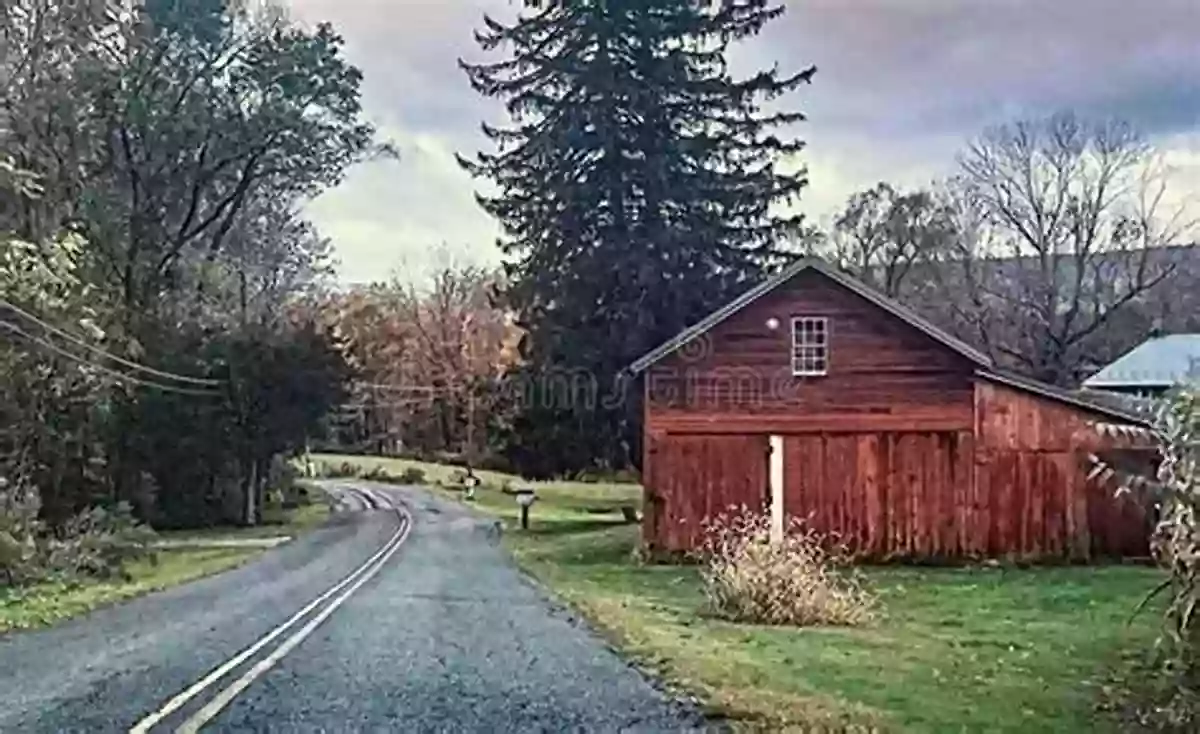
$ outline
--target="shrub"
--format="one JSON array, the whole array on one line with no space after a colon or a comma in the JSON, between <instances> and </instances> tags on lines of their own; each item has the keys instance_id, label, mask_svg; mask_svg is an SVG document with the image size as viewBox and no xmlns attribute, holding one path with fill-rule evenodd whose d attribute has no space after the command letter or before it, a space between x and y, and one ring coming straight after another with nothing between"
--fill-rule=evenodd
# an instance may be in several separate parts
<instances>
[{"instance_id":1,"label":"shrub","mask_svg":"<svg viewBox=\"0 0 1200 734\"><path fill-rule=\"evenodd\" d=\"M60 575L108 578L124 574L124 567L127 562L153 556L150 543L156 535L150 528L137 522L129 504L123 502L110 509L96 506L79 513L66 524L60 537L51 539L48 545L48 567Z\"/></svg>"},{"instance_id":2,"label":"shrub","mask_svg":"<svg viewBox=\"0 0 1200 734\"><path fill-rule=\"evenodd\" d=\"M154 537L153 531L136 521L130 504L122 503L111 509L92 507L71 517L54 534L38 518L40 503L36 487L22 482L7 483L0 478L0 580L9 585L38 582L53 577L72 579L85 576L107 578L123 574L125 562L152 556L150 542Z\"/></svg>"},{"instance_id":3,"label":"shrub","mask_svg":"<svg viewBox=\"0 0 1200 734\"><path fill-rule=\"evenodd\" d=\"M712 613L727 620L762 624L803 626L822 625L856 626L872 621L876 608L876 598L864 588L859 577L848 568L848 556L841 549L833 548L819 535L794 521L780 541L771 539L771 517L742 507L706 523L702 555L704 562L702 576L707 603Z\"/></svg>"},{"instance_id":4,"label":"shrub","mask_svg":"<svg viewBox=\"0 0 1200 734\"><path fill-rule=\"evenodd\" d=\"M1158 460L1149 471L1128 471L1109 459L1092 456L1095 467L1094 474L1106 480L1119 479L1118 493L1138 492L1160 507L1151 547L1160 566L1167 572L1167 579L1154 592L1166 594L1161 633L1151 650L1158 660L1158 678L1151 687L1157 689L1139 714L1151 727L1166 731L1196 731L1200 720L1200 617L1195 613L1200 606L1200 388L1180 387L1152 405L1148 413L1148 426L1098 424L1101 435L1136 441L1154 448Z\"/></svg>"},{"instance_id":5,"label":"shrub","mask_svg":"<svg viewBox=\"0 0 1200 734\"><path fill-rule=\"evenodd\" d=\"M283 510L293 509L298 506L296 495L296 484L301 475L300 471L287 457L278 454L272 457L268 468L267 487L269 496L277 493L277 497L269 497L268 502L272 499L277 499L280 506Z\"/></svg>"},{"instance_id":6,"label":"shrub","mask_svg":"<svg viewBox=\"0 0 1200 734\"><path fill-rule=\"evenodd\" d=\"M34 486L18 479L10 483L4 476L0 476L0 580L7 584L20 583L39 576L39 538L45 530L39 518L40 498Z\"/></svg>"},{"instance_id":7,"label":"shrub","mask_svg":"<svg viewBox=\"0 0 1200 734\"><path fill-rule=\"evenodd\" d=\"M426 479L426 474L424 470L416 467L408 467L399 476L397 481L402 484L413 485L420 485L425 483Z\"/></svg>"}]
</instances>

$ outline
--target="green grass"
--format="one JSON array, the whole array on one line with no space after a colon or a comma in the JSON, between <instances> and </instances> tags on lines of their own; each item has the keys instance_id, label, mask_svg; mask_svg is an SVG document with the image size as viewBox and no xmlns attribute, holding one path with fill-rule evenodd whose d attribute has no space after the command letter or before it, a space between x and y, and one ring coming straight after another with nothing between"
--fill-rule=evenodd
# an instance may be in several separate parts
<instances>
[{"instance_id":1,"label":"green grass","mask_svg":"<svg viewBox=\"0 0 1200 734\"><path fill-rule=\"evenodd\" d=\"M177 585L235 567L245 562L261 551L254 549L188 549L157 552L157 563L146 560L130 564L127 569L129 578L71 584L57 582L38 584L22 588L0 588L0 634L15 629L29 629L50 625L104 606L147 593Z\"/></svg>"},{"instance_id":2,"label":"green grass","mask_svg":"<svg viewBox=\"0 0 1200 734\"><path fill-rule=\"evenodd\" d=\"M0 634L14 629L30 629L54 624L100 607L211 575L240 565L262 552L262 548L197 548L162 549L155 552L155 561L145 560L132 563L126 568L128 578L67 584L63 582L44 583L21 588L0 588ZM220 527L211 529L170 531L159 533L161 540L198 542L236 538L260 538L284 535L295 536L312 529L326 520L330 511L328 503L318 495L311 504L280 512L262 525L254 527Z\"/></svg>"},{"instance_id":3,"label":"green grass","mask_svg":"<svg viewBox=\"0 0 1200 734\"><path fill-rule=\"evenodd\" d=\"M481 491L476 506L506 519L505 543L522 566L589 619L631 657L663 677L671 686L698 695L714 714L728 716L743 729L812 731L814 726L866 725L890 732L1087 732L1116 728L1095 711L1103 691L1125 667L1124 653L1145 650L1155 635L1154 609L1129 622L1132 611L1161 576L1153 569L1121 566L999 569L871 568L865 574L884 605L882 618L870 627L855 629L786 629L731 624L704 617L702 590L695 568L639 565L632 558L639 528L621 523L618 515L596 515L588 509L637 500L637 486L557 482L536 484L541 500L534 508L529 533L514 529L515 502L494 490ZM416 463L372 459L363 461L401 470ZM431 476L450 469L420 465Z\"/></svg>"}]
</instances>

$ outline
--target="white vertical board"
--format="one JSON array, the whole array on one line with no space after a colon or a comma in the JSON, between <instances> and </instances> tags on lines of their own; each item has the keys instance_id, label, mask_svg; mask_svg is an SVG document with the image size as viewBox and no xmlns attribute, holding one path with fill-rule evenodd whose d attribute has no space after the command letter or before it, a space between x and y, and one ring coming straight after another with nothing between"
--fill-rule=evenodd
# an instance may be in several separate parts
<instances>
[{"instance_id":1,"label":"white vertical board","mask_svg":"<svg viewBox=\"0 0 1200 734\"><path fill-rule=\"evenodd\" d=\"M771 502L770 510L772 539L776 542L783 540L785 526L784 491L784 446L783 437L778 435L770 435L769 477Z\"/></svg>"}]
</instances>

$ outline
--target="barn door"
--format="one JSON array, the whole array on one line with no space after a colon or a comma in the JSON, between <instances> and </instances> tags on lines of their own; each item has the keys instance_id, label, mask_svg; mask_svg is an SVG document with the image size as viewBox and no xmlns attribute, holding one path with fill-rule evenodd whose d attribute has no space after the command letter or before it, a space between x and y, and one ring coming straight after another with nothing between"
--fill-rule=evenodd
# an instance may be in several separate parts
<instances>
[{"instance_id":1,"label":"barn door","mask_svg":"<svg viewBox=\"0 0 1200 734\"><path fill-rule=\"evenodd\" d=\"M652 461L656 520L651 541L657 547L669 550L693 550L702 544L704 519L715 517L733 506L743 505L763 512L770 502L768 437L764 435L710 436L690 436L668 435L657 441Z\"/></svg>"}]
</instances>

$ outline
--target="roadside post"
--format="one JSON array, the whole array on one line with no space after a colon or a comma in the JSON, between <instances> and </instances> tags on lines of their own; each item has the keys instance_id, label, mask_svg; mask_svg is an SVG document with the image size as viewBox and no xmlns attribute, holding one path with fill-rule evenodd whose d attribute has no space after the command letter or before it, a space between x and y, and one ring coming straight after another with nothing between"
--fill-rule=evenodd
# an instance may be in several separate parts
<instances>
[{"instance_id":1,"label":"roadside post","mask_svg":"<svg viewBox=\"0 0 1200 734\"><path fill-rule=\"evenodd\" d=\"M481 480L468 470L468 475L463 479L464 489L464 498L472 502L475 498L475 492L477 487L481 484Z\"/></svg>"},{"instance_id":2,"label":"roadside post","mask_svg":"<svg viewBox=\"0 0 1200 734\"><path fill-rule=\"evenodd\" d=\"M529 511L531 507L537 499L535 491L531 488L517 489L515 495L516 500L520 508L520 525L522 530L528 530Z\"/></svg>"}]
</instances>

